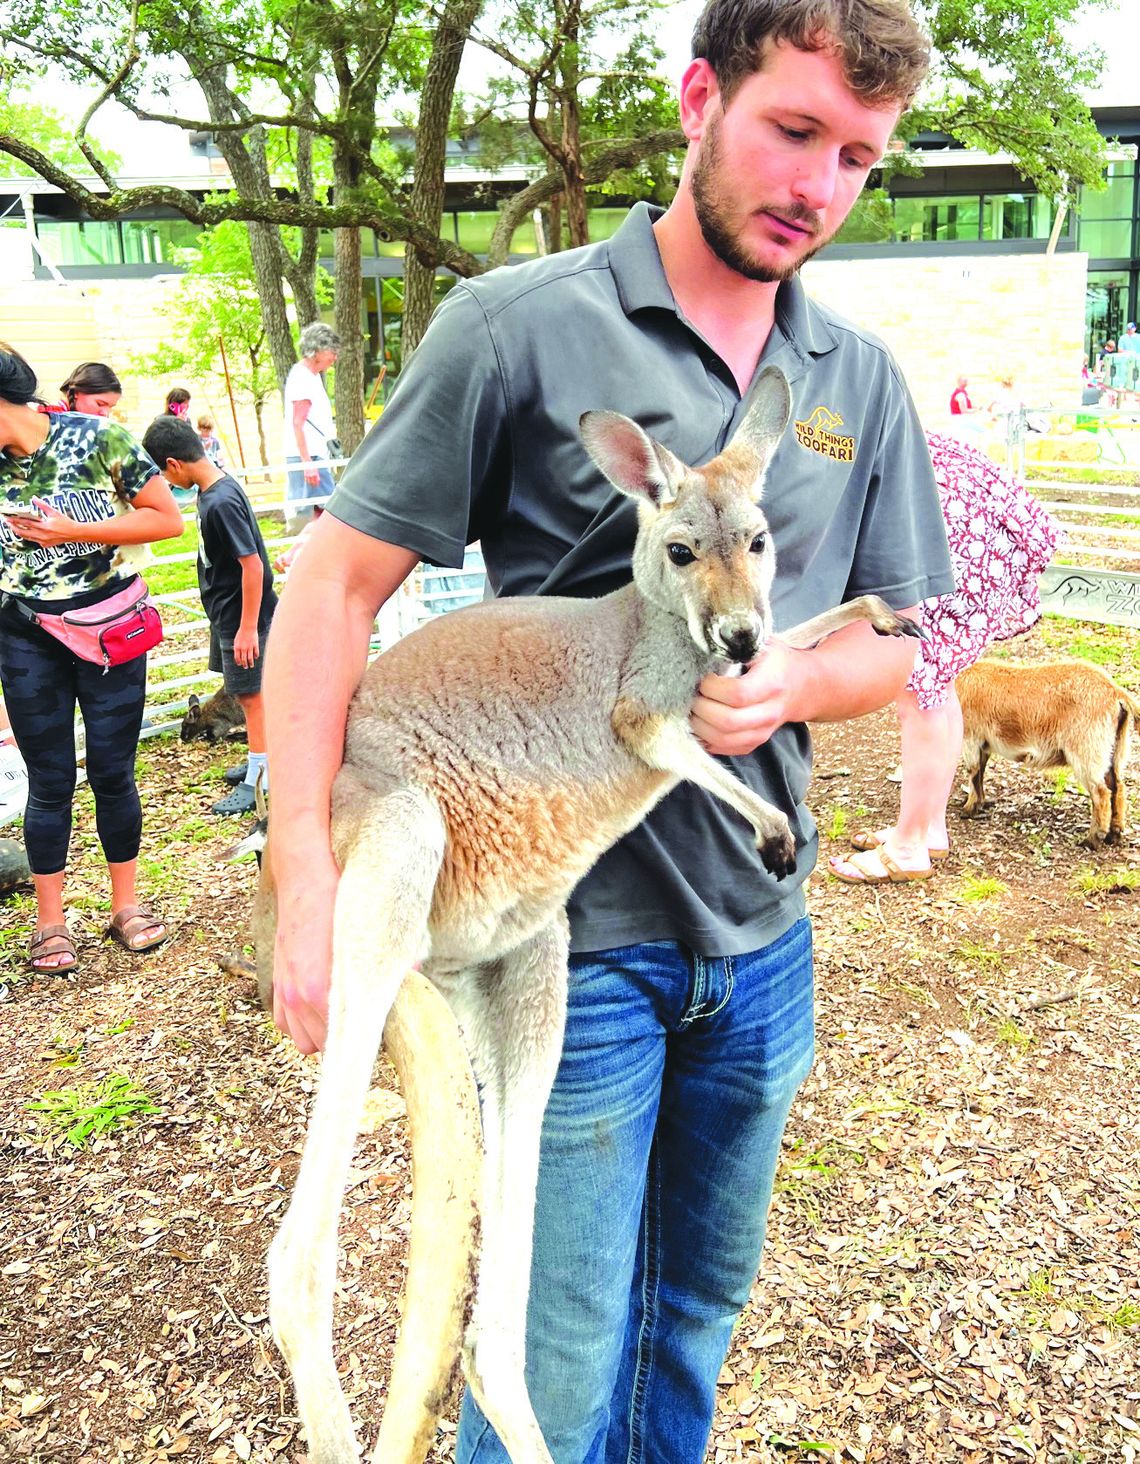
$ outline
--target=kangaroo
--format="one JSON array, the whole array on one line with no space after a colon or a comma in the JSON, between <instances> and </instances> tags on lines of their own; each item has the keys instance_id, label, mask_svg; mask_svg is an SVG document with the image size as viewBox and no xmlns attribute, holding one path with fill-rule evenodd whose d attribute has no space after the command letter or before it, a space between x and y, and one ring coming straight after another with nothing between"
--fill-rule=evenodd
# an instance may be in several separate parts
<instances>
[{"instance_id":1,"label":"kangaroo","mask_svg":"<svg viewBox=\"0 0 1140 1464\"><path fill-rule=\"evenodd\" d=\"M984 659L958 676L956 686L962 707L964 730L963 755L970 784L961 816L973 817L986 807L983 778L992 753L1041 771L1070 767L1091 797L1091 822L1085 841L1093 849L1119 840L1127 826L1125 776L1130 744L1130 722L1140 719L1140 702L1094 664L1076 661L1031 665Z\"/></svg>"},{"instance_id":2,"label":"kangaroo","mask_svg":"<svg viewBox=\"0 0 1140 1464\"><path fill-rule=\"evenodd\" d=\"M359 1456L330 1346L337 1219L358 1120L382 1034L415 1091L405 1093L413 1138L415 1210L405 1318L375 1458L420 1461L430 1445L461 1343L467 1383L516 1464L549 1464L550 1457L528 1400L523 1377L525 1324L541 1120L560 1056L566 1004L569 892L596 859L683 778L715 793L752 824L763 863L777 880L794 869L795 850L787 816L754 794L703 749L689 728L689 708L703 675L753 661L771 633L770 593L776 556L759 503L765 470L790 417L792 395L781 372L764 370L732 444L705 467L689 468L632 421L612 412L586 412L579 425L583 443L601 472L640 507L632 584L598 600L518 598L475 606L434 619L376 659L366 671L349 710L344 762L332 791L332 847L343 873L336 902L328 1038L321 1079L292 1202L269 1254L270 1323L291 1370L313 1464L346 1464ZM432 1026L431 1044L448 1042L437 992L457 1017L482 1097L481 1254L471 1315L465 1325L477 1162L443 1151L437 1131L421 1141L424 1123L445 1123L470 1096L470 1078L448 1087L400 1048L423 1039L420 1023ZM866 596L807 621L781 638L802 649L858 619L891 636L920 632L876 597ZM255 910L259 979L269 997L275 916L271 859L265 859ZM450 1227L447 1239L424 1245L420 1180L435 1187L438 1224ZM434 1355L410 1354L435 1328ZM419 1291L438 1282L429 1302Z\"/></svg>"},{"instance_id":3,"label":"kangaroo","mask_svg":"<svg viewBox=\"0 0 1140 1464\"><path fill-rule=\"evenodd\" d=\"M189 695L187 709L180 727L180 738L184 742L201 738L213 743L244 735L245 714L237 698L219 689L203 703L194 692Z\"/></svg>"}]
</instances>

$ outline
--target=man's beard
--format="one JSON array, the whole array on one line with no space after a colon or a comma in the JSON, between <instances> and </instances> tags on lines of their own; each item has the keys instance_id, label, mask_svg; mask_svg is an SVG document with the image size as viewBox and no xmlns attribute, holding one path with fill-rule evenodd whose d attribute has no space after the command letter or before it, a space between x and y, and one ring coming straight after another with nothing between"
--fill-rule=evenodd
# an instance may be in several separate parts
<instances>
[{"instance_id":1,"label":"man's beard","mask_svg":"<svg viewBox=\"0 0 1140 1464\"><path fill-rule=\"evenodd\" d=\"M721 161L720 120L718 116L713 120L702 139L691 181L691 191L695 212L705 243L722 263L745 278L766 283L779 283L792 278L804 264L828 242L828 238L821 238L796 261L779 267L764 264L746 250L730 221L731 213L724 200L719 175ZM765 210L778 219L807 227L818 235L820 221L817 213L803 204L794 204L785 208Z\"/></svg>"}]
</instances>

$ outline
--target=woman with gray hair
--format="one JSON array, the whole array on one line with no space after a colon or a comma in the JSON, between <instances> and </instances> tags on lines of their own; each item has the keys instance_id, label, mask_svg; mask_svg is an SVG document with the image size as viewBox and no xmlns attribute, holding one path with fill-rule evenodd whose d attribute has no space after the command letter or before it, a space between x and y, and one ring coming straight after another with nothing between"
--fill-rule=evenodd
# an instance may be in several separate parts
<instances>
[{"instance_id":1,"label":"woman with gray hair","mask_svg":"<svg viewBox=\"0 0 1140 1464\"><path fill-rule=\"evenodd\" d=\"M328 325L318 321L305 325L300 334L300 359L290 370L285 383L284 398L285 416L284 451L287 467L287 504L331 495L335 483L327 460L339 454L331 405L321 374L337 360L340 338ZM290 512L290 528L308 522L314 515L314 506L306 505Z\"/></svg>"}]
</instances>

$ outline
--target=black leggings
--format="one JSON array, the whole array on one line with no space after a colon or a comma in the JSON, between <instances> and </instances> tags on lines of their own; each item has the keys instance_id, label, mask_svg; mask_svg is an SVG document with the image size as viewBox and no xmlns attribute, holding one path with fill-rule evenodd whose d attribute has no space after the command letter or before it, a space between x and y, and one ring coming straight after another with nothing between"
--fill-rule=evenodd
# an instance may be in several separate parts
<instances>
[{"instance_id":1,"label":"black leggings","mask_svg":"<svg viewBox=\"0 0 1140 1464\"><path fill-rule=\"evenodd\" d=\"M141 838L142 816L134 769L145 699L146 656L107 669L81 659L41 629L25 620L12 605L0 610L0 682L15 739L28 768L29 794L24 819L24 843L33 874L55 874L66 868L76 776L74 717L78 701L86 731L86 772L95 800L97 830L107 862L120 864L137 858Z\"/></svg>"}]
</instances>

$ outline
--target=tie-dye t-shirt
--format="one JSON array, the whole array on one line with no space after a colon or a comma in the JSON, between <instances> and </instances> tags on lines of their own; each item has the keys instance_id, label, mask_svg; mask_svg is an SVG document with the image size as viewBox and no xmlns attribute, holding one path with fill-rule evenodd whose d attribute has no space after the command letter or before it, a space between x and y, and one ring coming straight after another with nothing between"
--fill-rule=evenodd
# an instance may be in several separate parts
<instances>
[{"instance_id":1,"label":"tie-dye t-shirt","mask_svg":"<svg viewBox=\"0 0 1140 1464\"><path fill-rule=\"evenodd\" d=\"M16 457L0 451L0 503L29 504L36 497L77 522L91 523L113 518L160 470L125 428L108 418L67 412L48 414L48 435L43 445L29 457ZM0 516L0 590L35 601L65 600L130 577L133 572L122 559L120 546L70 542L44 547L18 537L4 518Z\"/></svg>"}]
</instances>

